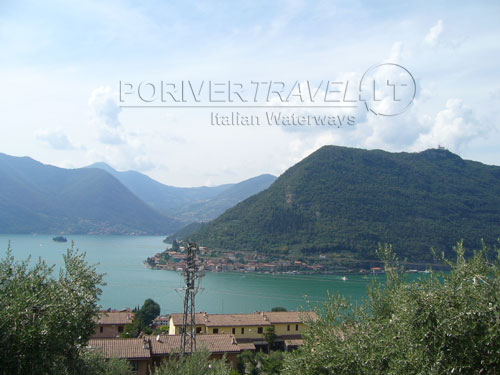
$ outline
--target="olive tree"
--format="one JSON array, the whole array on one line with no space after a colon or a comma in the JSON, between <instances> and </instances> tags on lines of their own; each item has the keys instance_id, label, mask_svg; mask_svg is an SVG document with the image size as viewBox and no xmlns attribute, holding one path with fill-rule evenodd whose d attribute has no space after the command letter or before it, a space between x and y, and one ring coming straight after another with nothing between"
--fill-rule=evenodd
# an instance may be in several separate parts
<instances>
[{"instance_id":1,"label":"olive tree","mask_svg":"<svg viewBox=\"0 0 500 375\"><path fill-rule=\"evenodd\" d=\"M48 265L41 259L32 266L30 260L16 261L13 256L9 245L6 256L0 263L0 374L18 375L77 374L82 364L81 348L85 346L95 327L95 319L98 314L98 299L101 293L100 287L103 283L103 275L97 273L95 266L87 264L85 254L75 250L73 245L64 256L64 265L60 270L58 275L54 275L54 267Z\"/></svg>"},{"instance_id":2,"label":"olive tree","mask_svg":"<svg viewBox=\"0 0 500 375\"><path fill-rule=\"evenodd\" d=\"M164 361L153 371L152 375L231 375L232 371L224 356L222 360L209 360L210 354L207 350L201 350L190 354L181 356L179 355L172 355L169 359Z\"/></svg>"},{"instance_id":3,"label":"olive tree","mask_svg":"<svg viewBox=\"0 0 500 375\"><path fill-rule=\"evenodd\" d=\"M358 307L339 296L332 296L318 312L320 319L310 323L310 329L303 335L305 343L301 348L286 357L283 374L323 374L500 374L500 253L490 254L485 245L470 258L466 260L463 244L459 243L455 249L456 259L452 261L441 258L450 268L449 272L431 272L410 282L399 265L390 247L386 246L379 249L386 266L386 284L374 283L370 288L367 300Z\"/></svg>"}]
</instances>

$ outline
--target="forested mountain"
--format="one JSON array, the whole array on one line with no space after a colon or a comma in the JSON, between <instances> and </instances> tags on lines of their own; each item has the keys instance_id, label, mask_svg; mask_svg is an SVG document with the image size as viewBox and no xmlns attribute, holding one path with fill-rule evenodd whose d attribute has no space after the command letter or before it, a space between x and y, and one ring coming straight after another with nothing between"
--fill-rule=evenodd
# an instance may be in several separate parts
<instances>
[{"instance_id":1,"label":"forested mountain","mask_svg":"<svg viewBox=\"0 0 500 375\"><path fill-rule=\"evenodd\" d=\"M43 164L27 157L16 157L0 154L0 233L68 233L167 234L179 228L180 223L159 213L138 198L114 177L100 169L65 169Z\"/></svg>"},{"instance_id":2,"label":"forested mountain","mask_svg":"<svg viewBox=\"0 0 500 375\"><path fill-rule=\"evenodd\" d=\"M97 168L105 170L117 178L130 190L146 203L169 217L173 217L185 223L189 223L210 220L218 216L231 207L250 196L267 188L277 177L266 174L245 180L239 183L222 185L211 187L195 187L185 188L165 185L143 174L133 171L127 171L121 172L104 163L94 163L87 168Z\"/></svg>"},{"instance_id":3,"label":"forested mountain","mask_svg":"<svg viewBox=\"0 0 500 375\"><path fill-rule=\"evenodd\" d=\"M391 153L378 150L371 151L333 146L325 146L286 171L266 190L245 200L189 236L201 245L223 249L260 251L269 253L294 252L301 254L335 253L358 259L375 257L374 252L378 243L392 243L399 254L412 260L431 260L429 247L433 246L438 250L448 251L459 239L464 238L477 247L481 238L493 244L500 235L500 167L464 160L445 149L432 149L418 153Z\"/></svg>"}]
</instances>

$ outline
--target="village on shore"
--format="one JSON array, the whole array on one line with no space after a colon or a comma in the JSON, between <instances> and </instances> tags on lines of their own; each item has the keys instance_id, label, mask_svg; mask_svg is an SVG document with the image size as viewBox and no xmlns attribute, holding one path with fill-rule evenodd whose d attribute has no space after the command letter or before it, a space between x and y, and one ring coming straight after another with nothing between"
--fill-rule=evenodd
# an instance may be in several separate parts
<instances>
[{"instance_id":1,"label":"village on shore","mask_svg":"<svg viewBox=\"0 0 500 375\"><path fill-rule=\"evenodd\" d=\"M362 268L358 267L346 268L333 267L326 255L320 254L315 257L311 257L295 259L285 259L272 257L254 252L250 253L241 251L218 251L210 249L206 247L200 246L199 249L198 259L200 270L211 272L251 272L273 274L337 274L341 273L352 274L381 274L385 273L384 269L378 260L373 264L367 263L367 268ZM186 266L186 257L185 248L182 243L174 240L171 247L146 259L144 263L149 269L176 271L183 272ZM411 269L406 272L426 272L424 268L420 267L419 269Z\"/></svg>"}]
</instances>

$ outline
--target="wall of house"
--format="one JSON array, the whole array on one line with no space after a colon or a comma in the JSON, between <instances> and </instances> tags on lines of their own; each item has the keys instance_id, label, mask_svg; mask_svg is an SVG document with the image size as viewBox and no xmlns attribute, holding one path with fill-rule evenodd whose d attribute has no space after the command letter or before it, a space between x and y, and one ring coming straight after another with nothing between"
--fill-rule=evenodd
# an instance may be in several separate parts
<instances>
[{"instance_id":1,"label":"wall of house","mask_svg":"<svg viewBox=\"0 0 500 375\"><path fill-rule=\"evenodd\" d=\"M235 332L234 336L238 339L243 338L260 339L264 340L264 334L267 326L261 326L263 334L259 334L258 331L259 326L248 326L228 327L225 326L221 327L207 327L207 334L214 334L214 329L218 329L218 334L233 334L233 328L235 328ZM242 335L241 330L244 327L244 332Z\"/></svg>"},{"instance_id":2,"label":"wall of house","mask_svg":"<svg viewBox=\"0 0 500 375\"><path fill-rule=\"evenodd\" d=\"M259 326L230 327L224 326L205 327L205 326L200 325L196 327L201 327L201 332L198 333L214 334L214 329L218 330L218 334L233 334L233 328L235 328L235 332L234 336L238 339L242 338L259 339L264 340L264 334L268 326L261 326L263 330L262 334L257 333ZM275 328L275 332L277 336L297 335L302 333L307 326L303 323L298 323L298 330L296 330L296 323L290 323L290 330L288 330L288 324L283 324L274 324ZM174 326L173 321L170 320L169 334L173 335L176 334L181 334L181 326ZM244 334L241 333L241 328L244 328Z\"/></svg>"},{"instance_id":3,"label":"wall of house","mask_svg":"<svg viewBox=\"0 0 500 375\"><path fill-rule=\"evenodd\" d=\"M177 335L181 334L181 326L175 326L172 319L170 319L169 328L169 335ZM199 328L200 330L200 331L196 333L207 333L206 331L206 327L203 325L196 325L198 331Z\"/></svg>"},{"instance_id":4,"label":"wall of house","mask_svg":"<svg viewBox=\"0 0 500 375\"><path fill-rule=\"evenodd\" d=\"M112 338L119 337L120 335L118 328L119 326L124 327L124 325L97 325L95 329L94 333L91 338ZM102 326L103 331L102 333L100 332L101 328Z\"/></svg>"},{"instance_id":5,"label":"wall of house","mask_svg":"<svg viewBox=\"0 0 500 375\"><path fill-rule=\"evenodd\" d=\"M274 324L275 328L275 334L279 336L293 335L302 334L305 328L305 324L303 323L298 323L298 329L297 331L296 329L296 325L297 323L288 323L280 324ZM288 325L290 326L290 330L288 330Z\"/></svg>"},{"instance_id":6,"label":"wall of house","mask_svg":"<svg viewBox=\"0 0 500 375\"><path fill-rule=\"evenodd\" d=\"M145 360L140 360L134 361L138 364L138 371L134 371L134 375L148 375L150 374L149 370L151 365L151 361L148 359L143 359ZM133 361L131 361L131 362L135 362Z\"/></svg>"},{"instance_id":7,"label":"wall of house","mask_svg":"<svg viewBox=\"0 0 500 375\"><path fill-rule=\"evenodd\" d=\"M173 322L173 319L170 319L169 324L169 335L175 335L180 333L180 327L175 326Z\"/></svg>"}]
</instances>

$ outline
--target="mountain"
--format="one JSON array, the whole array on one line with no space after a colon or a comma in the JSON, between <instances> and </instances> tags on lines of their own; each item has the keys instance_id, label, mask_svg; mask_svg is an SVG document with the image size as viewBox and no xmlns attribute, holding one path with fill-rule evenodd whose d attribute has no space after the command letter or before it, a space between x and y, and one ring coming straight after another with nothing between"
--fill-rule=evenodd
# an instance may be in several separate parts
<instances>
[{"instance_id":1,"label":"mountain","mask_svg":"<svg viewBox=\"0 0 500 375\"><path fill-rule=\"evenodd\" d=\"M438 250L448 251L463 237L466 245L479 246L481 237L492 245L500 235L500 167L463 160L458 156L444 149L432 149L418 153L391 153L378 150L371 151L333 146L325 146L289 169L266 190L245 200L189 236L201 245L222 249L259 251L272 254L291 253L310 255L321 253L332 253L347 259L374 259L377 243L391 243L400 256L416 261L432 259L429 249L432 245Z\"/></svg>"},{"instance_id":2,"label":"mountain","mask_svg":"<svg viewBox=\"0 0 500 375\"><path fill-rule=\"evenodd\" d=\"M266 189L276 180L276 177L268 174L264 174L243 181L239 183L233 184L211 198L185 204L173 210L175 216L188 221L208 221L217 217L229 208L249 197Z\"/></svg>"},{"instance_id":3,"label":"mountain","mask_svg":"<svg viewBox=\"0 0 500 375\"><path fill-rule=\"evenodd\" d=\"M27 157L16 157L0 154L0 233L66 233L163 234L170 233L179 228L179 222L164 216L139 199L114 177L105 171L97 169L65 169L43 164Z\"/></svg>"},{"instance_id":4,"label":"mountain","mask_svg":"<svg viewBox=\"0 0 500 375\"><path fill-rule=\"evenodd\" d=\"M200 222L194 222L192 223L187 225L170 235L165 238L164 242L169 243L173 243L174 240L180 240L185 239L189 240L190 237L192 233L194 233L207 224L208 223Z\"/></svg>"},{"instance_id":5,"label":"mountain","mask_svg":"<svg viewBox=\"0 0 500 375\"><path fill-rule=\"evenodd\" d=\"M277 177L266 174L249 179L236 184L226 184L213 187L197 187L187 188L175 187L162 184L143 174L133 171L120 172L105 163L96 163L86 167L105 170L114 176L143 201L164 214L186 223L211 220L242 200L267 188Z\"/></svg>"}]
</instances>

